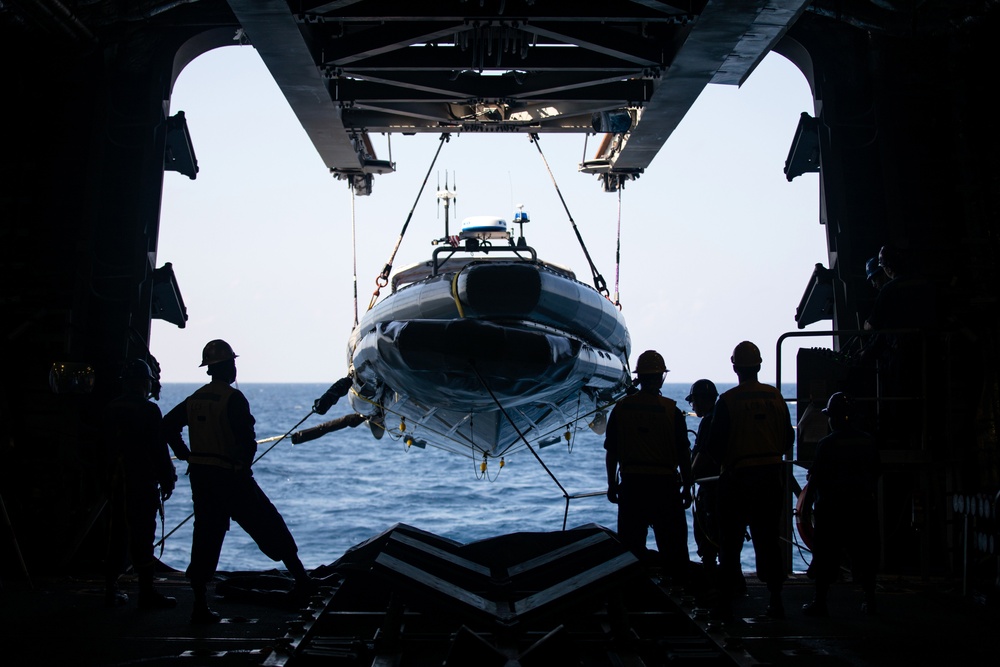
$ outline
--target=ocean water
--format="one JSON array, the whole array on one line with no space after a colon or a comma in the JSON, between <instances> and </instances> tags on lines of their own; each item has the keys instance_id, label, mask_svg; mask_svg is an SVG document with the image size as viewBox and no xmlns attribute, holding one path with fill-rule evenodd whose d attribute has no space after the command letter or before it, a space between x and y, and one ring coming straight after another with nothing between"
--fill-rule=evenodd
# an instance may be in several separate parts
<instances>
[{"instance_id":1,"label":"ocean water","mask_svg":"<svg viewBox=\"0 0 1000 667\"><path fill-rule=\"evenodd\" d=\"M253 468L256 480L283 516L298 544L300 557L308 570L334 561L349 548L401 522L464 543L513 532L555 531L562 529L565 512L567 527L595 523L615 529L617 510L604 496L606 486L603 439L586 428L572 433L570 441L536 450L552 477L526 448L507 456L502 470L492 458L485 476L479 471L481 461L432 448L407 450L401 439L388 433L380 441L373 438L366 424L353 429L344 429L295 446L290 439L259 444L258 455L274 446ZM247 384L237 385L247 397L255 417L257 440L284 435L309 414L313 401L327 389L327 384ZM188 564L193 524L191 497L185 462L175 461L179 479L174 493L165 506L163 562L182 571ZM239 526L233 523L223 547L218 569L227 571L268 569L279 565L267 558ZM165 384L158 403L164 414L201 385L195 384ZM325 415L312 415L295 430L314 426L349 412L347 401L343 399ZM681 409L688 410L685 398L689 385L666 384L662 393L678 402ZM743 551L743 570L754 570L753 548L746 544ZM802 555L793 548L793 570L806 568ZM689 512L689 548L692 560L697 559ZM568 505L553 475L569 495L598 495L572 499ZM687 429L696 432L699 418L688 416ZM796 405L789 403L794 422ZM721 392L733 385L718 385ZM655 547L650 530L649 547Z\"/></svg>"}]
</instances>

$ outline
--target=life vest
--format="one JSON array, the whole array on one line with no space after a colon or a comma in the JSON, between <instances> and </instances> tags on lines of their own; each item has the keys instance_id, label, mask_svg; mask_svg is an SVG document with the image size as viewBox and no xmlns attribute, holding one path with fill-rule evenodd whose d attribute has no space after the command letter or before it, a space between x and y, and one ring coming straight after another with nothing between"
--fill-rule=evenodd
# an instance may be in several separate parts
<instances>
[{"instance_id":1,"label":"life vest","mask_svg":"<svg viewBox=\"0 0 1000 667\"><path fill-rule=\"evenodd\" d=\"M718 399L727 406L729 418L729 435L722 463L723 470L752 466L780 463L787 447L784 441L789 417L781 394L773 387L757 382L746 382L723 393Z\"/></svg>"},{"instance_id":2,"label":"life vest","mask_svg":"<svg viewBox=\"0 0 1000 667\"><path fill-rule=\"evenodd\" d=\"M641 391L623 399L615 406L614 411L619 467L622 473L675 474L678 466L675 438L675 417L677 413L676 402L668 398Z\"/></svg>"},{"instance_id":3,"label":"life vest","mask_svg":"<svg viewBox=\"0 0 1000 667\"><path fill-rule=\"evenodd\" d=\"M193 463L214 465L230 469L240 469L246 466L246 452L239 447L231 426L228 413L229 402L238 390L222 383L211 383L199 389L187 399L188 426L191 452L189 461Z\"/></svg>"}]
</instances>

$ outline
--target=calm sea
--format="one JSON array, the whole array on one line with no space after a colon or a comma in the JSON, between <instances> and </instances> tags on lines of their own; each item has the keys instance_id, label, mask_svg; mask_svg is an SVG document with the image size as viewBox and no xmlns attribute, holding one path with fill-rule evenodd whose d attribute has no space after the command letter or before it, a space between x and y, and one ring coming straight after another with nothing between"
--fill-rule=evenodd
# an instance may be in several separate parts
<instances>
[{"instance_id":1,"label":"calm sea","mask_svg":"<svg viewBox=\"0 0 1000 667\"><path fill-rule=\"evenodd\" d=\"M349 548L401 522L464 543L513 532L560 531L567 505L559 486L528 450L523 449L507 456L502 471L493 459L485 476L479 472L480 461L432 448L407 450L401 440L388 435L376 441L365 424L293 446L290 439L260 444L258 454L275 445L254 467L255 478L285 519L298 544L301 559L308 569L333 562ZM572 499L568 505L567 527L596 523L613 529L616 525L616 507L607 501L603 439L585 428L572 434L570 441L535 451L570 496L598 492L597 496ZM258 440L283 435L309 414L314 399L328 389L326 384L245 384L239 385L251 404ZM175 531L166 539L162 561L183 571L189 559L193 519L186 464L176 460L179 482L165 509L165 532ZM275 566L234 523L223 546L219 569L227 571L268 569ZM165 413L201 385L195 384L166 384L158 404ZM350 411L344 398L325 415L311 415L298 429L314 426ZM666 384L663 392L686 410L687 384ZM753 551L748 544L743 551L744 570L754 570ZM689 511L689 545L692 561L697 558ZM793 569L802 571L807 564L796 552ZM700 419L689 415L686 427L695 432ZM786 396L794 396L794 388L786 389ZM795 421L795 404L788 404ZM720 392L732 385L719 385Z\"/></svg>"}]
</instances>

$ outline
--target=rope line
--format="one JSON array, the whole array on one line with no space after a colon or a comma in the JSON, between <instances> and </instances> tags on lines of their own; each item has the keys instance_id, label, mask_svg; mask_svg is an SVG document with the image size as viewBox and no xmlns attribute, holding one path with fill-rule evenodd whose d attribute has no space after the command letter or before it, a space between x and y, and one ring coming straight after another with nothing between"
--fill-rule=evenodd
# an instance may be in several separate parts
<instances>
[{"instance_id":1,"label":"rope line","mask_svg":"<svg viewBox=\"0 0 1000 667\"><path fill-rule=\"evenodd\" d=\"M425 444L436 449L464 456L469 456L475 462L484 451L473 442L458 439L453 436L432 427L423 422L416 422L416 425L431 433L449 441L455 445L458 449L427 441ZM617 402L617 400L604 405L600 405L565 424L559 424L540 434L538 438L543 438L557 433L575 423L613 407ZM351 393L360 400L379 409L384 413L402 418L406 416L370 398L362 395L352 388ZM513 443L493 457L502 457L519 451ZM390 437L396 437L384 424L383 428Z\"/></svg>"},{"instance_id":2,"label":"rope line","mask_svg":"<svg viewBox=\"0 0 1000 667\"><path fill-rule=\"evenodd\" d=\"M310 412L284 434L280 436L272 437L257 441L258 444L271 441L274 441L270 447L254 459L250 466L255 464L266 455L278 444L286 438L316 411L311 409ZM194 512L192 512L169 532L162 536L160 540L153 545L154 549L158 546L162 548L168 538L194 517Z\"/></svg>"},{"instance_id":3,"label":"rope line","mask_svg":"<svg viewBox=\"0 0 1000 667\"><path fill-rule=\"evenodd\" d=\"M562 492L564 498L569 498L569 493L567 491L537 453L511 418L492 390L485 381L474 364L471 365L481 383L505 418L518 435L528 449L546 472Z\"/></svg>"},{"instance_id":4,"label":"rope line","mask_svg":"<svg viewBox=\"0 0 1000 667\"><path fill-rule=\"evenodd\" d=\"M355 202L355 196L354 189L351 187L351 215L352 237L353 286L354 308L354 325L355 327L359 324L358 307L358 283L357 260L357 248Z\"/></svg>"},{"instance_id":5,"label":"rope line","mask_svg":"<svg viewBox=\"0 0 1000 667\"><path fill-rule=\"evenodd\" d=\"M276 439L270 447L254 459L251 465L255 464L283 440L286 438L314 413L315 413L315 409L310 409L310 411L298 422L285 433Z\"/></svg>"},{"instance_id":6,"label":"rope line","mask_svg":"<svg viewBox=\"0 0 1000 667\"><path fill-rule=\"evenodd\" d=\"M595 287L604 297L609 297L609 292L605 280L596 267L591 257L578 228L570 212L552 171L542 151L537 133L531 133L528 138L535 145L549 174L558 196L560 200L591 269Z\"/></svg>"},{"instance_id":7,"label":"rope line","mask_svg":"<svg viewBox=\"0 0 1000 667\"><path fill-rule=\"evenodd\" d=\"M417 422L418 426L433 434L450 441L462 450L450 448L433 442L426 442L425 444L439 450L461 455L470 455L473 461L477 461L477 455L484 453L482 449L476 447L474 443L465 442L433 428L422 422ZM381 410L383 415L387 414L402 418L406 418L403 414L358 393L352 388L351 393L361 400ZM396 437L383 423L382 428L390 437ZM464 450L471 450L468 454Z\"/></svg>"},{"instance_id":8,"label":"rope line","mask_svg":"<svg viewBox=\"0 0 1000 667\"><path fill-rule=\"evenodd\" d=\"M421 185L413 205L404 223L398 238L389 258L382 271L376 279L376 288L373 293L368 309L373 308L379 296L381 288L387 285L395 256L399 249L420 198L429 178L431 172L444 144L450 140L450 133L442 133L439 145Z\"/></svg>"},{"instance_id":9,"label":"rope line","mask_svg":"<svg viewBox=\"0 0 1000 667\"><path fill-rule=\"evenodd\" d=\"M618 187L618 207L617 228L615 274L615 285L614 296L613 303L621 310L621 304L619 298L619 286L621 258L621 228L622 198L621 194L622 188Z\"/></svg>"}]
</instances>

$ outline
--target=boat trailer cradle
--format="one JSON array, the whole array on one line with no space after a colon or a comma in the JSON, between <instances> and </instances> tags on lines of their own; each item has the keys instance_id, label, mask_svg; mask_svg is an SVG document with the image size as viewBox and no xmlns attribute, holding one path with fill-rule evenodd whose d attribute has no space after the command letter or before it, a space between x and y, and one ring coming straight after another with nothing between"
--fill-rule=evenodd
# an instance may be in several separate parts
<instances>
[{"instance_id":1,"label":"boat trailer cradle","mask_svg":"<svg viewBox=\"0 0 1000 667\"><path fill-rule=\"evenodd\" d=\"M608 529L593 525L561 532L512 534L464 545L400 523L384 533L352 549L328 568L341 578L332 593L307 609L264 664L297 667L321 664L386 666L431 665L467 665L507 667L546 665L683 665L693 661L700 665L736 665L654 581Z\"/></svg>"}]
</instances>

